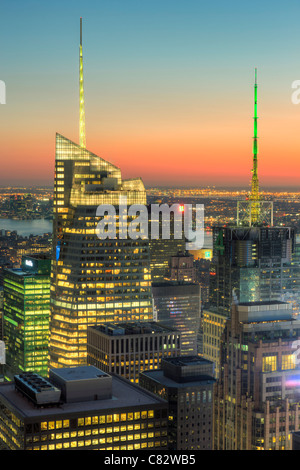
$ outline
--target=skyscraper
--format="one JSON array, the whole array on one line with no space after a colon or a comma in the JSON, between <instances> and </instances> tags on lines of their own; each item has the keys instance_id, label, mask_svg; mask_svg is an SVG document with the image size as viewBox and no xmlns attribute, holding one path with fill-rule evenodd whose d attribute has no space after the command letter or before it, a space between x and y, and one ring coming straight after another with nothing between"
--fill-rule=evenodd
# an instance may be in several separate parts
<instances>
[{"instance_id":1,"label":"skyscraper","mask_svg":"<svg viewBox=\"0 0 300 470\"><path fill-rule=\"evenodd\" d=\"M201 305L201 293L199 284L194 283L170 281L171 282L153 283L152 288L155 310L157 316L157 320L169 327L180 331L181 335L181 355L197 355L198 349L198 337L200 325Z\"/></svg>"},{"instance_id":2,"label":"skyscraper","mask_svg":"<svg viewBox=\"0 0 300 470\"><path fill-rule=\"evenodd\" d=\"M41 255L23 257L21 268L4 270L4 338L6 346L6 359L5 374L10 379L16 374L32 370L43 376L48 374L48 356L50 301L50 273L51 261L48 257Z\"/></svg>"},{"instance_id":3,"label":"skyscraper","mask_svg":"<svg viewBox=\"0 0 300 470\"><path fill-rule=\"evenodd\" d=\"M294 317L291 304L282 302L263 302L239 303L234 299L231 316L227 321L221 344L221 373L217 383L214 404L214 450L291 450L292 433L299 431L300 425L300 396L299 391L300 373L297 352L300 335L300 320Z\"/></svg>"},{"instance_id":4,"label":"skyscraper","mask_svg":"<svg viewBox=\"0 0 300 470\"><path fill-rule=\"evenodd\" d=\"M140 373L145 370L159 369L163 358L180 356L181 352L181 336L180 332L165 326L158 322L144 322L123 322L112 324L98 325L94 327L88 327L87 332L87 340L88 364L98 367L105 372L117 374L133 382L138 383Z\"/></svg>"},{"instance_id":5,"label":"skyscraper","mask_svg":"<svg viewBox=\"0 0 300 470\"><path fill-rule=\"evenodd\" d=\"M147 390L168 401L169 414L168 431L168 446L170 450L212 450L213 412L213 393L215 382L213 370L213 363L197 356L182 356L175 358L162 359L162 366L160 370L148 370L141 373L140 380L140 385Z\"/></svg>"},{"instance_id":6,"label":"skyscraper","mask_svg":"<svg viewBox=\"0 0 300 470\"><path fill-rule=\"evenodd\" d=\"M122 180L120 169L89 151L85 147L84 114L83 110L82 33L81 29L80 52L80 146L59 134L56 135L56 148L53 220L53 254L51 280L50 362L52 367L76 366L86 364L87 326L108 322L152 319L152 306L151 281L148 240L144 238L131 239L121 235L124 225L119 209L121 203L127 207L133 204L146 204L146 191L141 179ZM116 237L101 238L97 232L97 226L102 217L97 215L97 208L102 205L109 205L116 209ZM128 226L126 219L125 226L126 231Z\"/></svg>"},{"instance_id":7,"label":"skyscraper","mask_svg":"<svg viewBox=\"0 0 300 470\"><path fill-rule=\"evenodd\" d=\"M151 211L151 206L148 206L149 216L149 239L150 257L151 277L153 282L162 282L169 277L170 260L180 252L185 252L186 248L186 242L183 230L181 237L177 239L174 235L174 213L170 211L170 237L168 238L163 236L163 226L166 221L163 221L161 216L154 215ZM152 238L151 227L151 223L156 223L159 227L159 239Z\"/></svg>"},{"instance_id":8,"label":"skyscraper","mask_svg":"<svg viewBox=\"0 0 300 470\"><path fill-rule=\"evenodd\" d=\"M219 354L220 334L223 330L226 318L230 315L233 289L240 302L249 302L282 300L287 294L293 285L292 278L296 274L296 269L292 267L295 239L295 230L291 227L285 227L273 225L273 203L263 199L259 191L258 175L257 114L257 72L255 69L254 102L254 123L253 164L251 186L251 191L246 201L238 201L236 225L232 226L213 226L213 256L210 269L209 308L205 309L203 317L203 349L204 357L216 363L216 375L219 370Z\"/></svg>"}]
</instances>

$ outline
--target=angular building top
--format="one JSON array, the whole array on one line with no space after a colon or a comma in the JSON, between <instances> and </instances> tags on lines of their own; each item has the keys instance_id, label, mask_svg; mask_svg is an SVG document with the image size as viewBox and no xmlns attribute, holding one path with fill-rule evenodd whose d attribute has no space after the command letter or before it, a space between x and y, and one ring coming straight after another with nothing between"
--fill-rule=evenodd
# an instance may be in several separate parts
<instances>
[{"instance_id":1,"label":"angular building top","mask_svg":"<svg viewBox=\"0 0 300 470\"><path fill-rule=\"evenodd\" d=\"M53 240L53 252L51 282L51 299L52 306L50 351L52 367L84 365L86 355L86 343L84 339L87 325L111 321L152 320L152 306L149 243L147 238L133 239L119 236L121 223L118 209L120 205L146 204L146 191L141 179L122 180L120 169L57 133L56 142L56 157L54 195ZM103 205L115 207L116 237L103 239L98 238L97 227L102 217L97 215L97 208ZM126 219L125 224L127 230L129 223Z\"/></svg>"},{"instance_id":2,"label":"angular building top","mask_svg":"<svg viewBox=\"0 0 300 470\"><path fill-rule=\"evenodd\" d=\"M70 206L77 207L78 205L95 206L102 204L106 204L119 205L121 196L127 197L128 204L146 204L146 191L143 183L140 178L126 180L122 180L121 171L119 168L84 148L59 134L56 134L56 155L54 207L58 213L64 213L66 208ZM64 187L64 191L59 190Z\"/></svg>"}]
</instances>

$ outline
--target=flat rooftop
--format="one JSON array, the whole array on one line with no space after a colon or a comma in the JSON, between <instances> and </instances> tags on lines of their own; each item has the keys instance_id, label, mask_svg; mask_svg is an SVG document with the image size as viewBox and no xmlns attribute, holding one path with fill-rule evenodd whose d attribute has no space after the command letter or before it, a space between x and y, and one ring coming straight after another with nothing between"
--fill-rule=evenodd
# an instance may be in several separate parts
<instances>
[{"instance_id":1,"label":"flat rooftop","mask_svg":"<svg viewBox=\"0 0 300 470\"><path fill-rule=\"evenodd\" d=\"M126 407L131 408L143 406L150 406L166 404L165 401L120 377L112 375L112 398L72 403L62 403L58 406L54 405L50 407L39 408L35 407L33 403L16 391L14 382L0 383L0 402L7 403L8 406L13 406L17 414L24 419L53 418L53 420L63 417L64 413L67 416L73 414L86 412L90 413L109 410L113 413L115 409L124 408Z\"/></svg>"},{"instance_id":2,"label":"flat rooftop","mask_svg":"<svg viewBox=\"0 0 300 470\"><path fill-rule=\"evenodd\" d=\"M159 333L166 334L164 333L177 334L181 333L175 329L165 325L159 322L119 322L117 323L113 323L101 324L96 326L90 327L94 330L96 330L108 335L111 336L127 335Z\"/></svg>"},{"instance_id":3,"label":"flat rooftop","mask_svg":"<svg viewBox=\"0 0 300 470\"><path fill-rule=\"evenodd\" d=\"M185 366L189 366L194 365L192 366L199 365L209 365L213 364L212 361L206 359L201 357L195 356L179 356L181 357L168 358L164 358L164 362L170 363L173 365L184 367Z\"/></svg>"},{"instance_id":4,"label":"flat rooftop","mask_svg":"<svg viewBox=\"0 0 300 470\"><path fill-rule=\"evenodd\" d=\"M72 381L83 381L100 377L109 377L109 375L101 370L91 365L92 366L87 366L68 368L52 368L53 372L62 378L65 382Z\"/></svg>"},{"instance_id":5,"label":"flat rooftop","mask_svg":"<svg viewBox=\"0 0 300 470\"><path fill-rule=\"evenodd\" d=\"M279 308L290 308L290 304L286 302L280 301L256 301L254 302L241 302L237 304L240 306L255 307L260 306L262 307L273 306L277 305L281 307Z\"/></svg>"},{"instance_id":6,"label":"flat rooftop","mask_svg":"<svg viewBox=\"0 0 300 470\"><path fill-rule=\"evenodd\" d=\"M237 305L238 314L240 322L245 323L270 321L282 321L291 320L293 317L293 311L291 303L284 302L278 301L270 301L268 302L253 302L241 303Z\"/></svg>"},{"instance_id":7,"label":"flat rooftop","mask_svg":"<svg viewBox=\"0 0 300 470\"><path fill-rule=\"evenodd\" d=\"M146 376L166 387L181 388L196 387L205 386L210 384L214 384L216 380L212 377L207 376L202 378L192 377L190 381L182 382L178 382L169 377L165 376L163 370L152 370L148 371L145 371L140 374Z\"/></svg>"}]
</instances>

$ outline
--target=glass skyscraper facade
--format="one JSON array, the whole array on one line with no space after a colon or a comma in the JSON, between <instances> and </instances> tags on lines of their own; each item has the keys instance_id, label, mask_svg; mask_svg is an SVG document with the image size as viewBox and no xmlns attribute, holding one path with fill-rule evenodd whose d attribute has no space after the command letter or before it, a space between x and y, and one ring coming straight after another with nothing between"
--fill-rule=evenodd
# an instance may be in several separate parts
<instances>
[{"instance_id":1,"label":"glass skyscraper facade","mask_svg":"<svg viewBox=\"0 0 300 470\"><path fill-rule=\"evenodd\" d=\"M294 229L287 227L266 227L262 226L245 228L233 227L214 227L213 231L214 247L214 255L211 266L210 298L209 309L227 316L230 315L232 300L232 291L235 290L239 302L268 301L281 300L283 295L291 288L293 273L291 269L295 243L295 236Z\"/></svg>"},{"instance_id":2,"label":"glass skyscraper facade","mask_svg":"<svg viewBox=\"0 0 300 470\"><path fill-rule=\"evenodd\" d=\"M56 140L56 152L54 196L53 246L51 281L50 361L51 367L77 366L86 364L87 350L87 326L108 322L152 320L152 301L149 244L147 237L131 238L121 238L120 233L123 220L119 217L119 209L120 201L126 201L127 207L133 204L146 205L146 192L141 179L122 180L120 169L57 133ZM97 232L97 226L101 219L96 214L99 205L113 205L116 212L116 238L99 239Z\"/></svg>"},{"instance_id":3,"label":"glass skyscraper facade","mask_svg":"<svg viewBox=\"0 0 300 470\"><path fill-rule=\"evenodd\" d=\"M215 226L213 230L213 257L210 270L210 291L209 308L204 310L203 317L203 353L204 357L215 362L217 378L220 368L219 362L220 340L224 327L224 320L230 316L233 296L234 291L239 302L279 301L288 298L291 302L292 296L296 302L298 296L295 284L299 285L297 269L297 261L295 257L295 236L294 229L289 227L265 226L239 227L223 227Z\"/></svg>"},{"instance_id":4,"label":"glass skyscraper facade","mask_svg":"<svg viewBox=\"0 0 300 470\"><path fill-rule=\"evenodd\" d=\"M181 355L197 355L197 344L200 324L201 306L201 296L200 287L197 283L177 282L153 283L153 293L155 312L157 316L157 320L166 326L178 330L181 334Z\"/></svg>"},{"instance_id":5,"label":"glass skyscraper facade","mask_svg":"<svg viewBox=\"0 0 300 470\"><path fill-rule=\"evenodd\" d=\"M48 374L48 356L50 301L50 277L51 259L43 256L23 256L22 267L18 269L7 269L4 273L4 315L3 319L4 333L4 339L6 346L6 360L5 373L8 378L12 378L16 374L33 370L39 374L44 376Z\"/></svg>"}]
</instances>

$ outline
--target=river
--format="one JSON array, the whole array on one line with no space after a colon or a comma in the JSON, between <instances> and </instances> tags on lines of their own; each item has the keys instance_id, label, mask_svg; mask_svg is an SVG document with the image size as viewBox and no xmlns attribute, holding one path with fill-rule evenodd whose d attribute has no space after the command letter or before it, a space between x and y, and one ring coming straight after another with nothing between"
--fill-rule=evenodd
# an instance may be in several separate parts
<instances>
[{"instance_id":1,"label":"river","mask_svg":"<svg viewBox=\"0 0 300 470\"><path fill-rule=\"evenodd\" d=\"M30 234L35 235L42 235L42 234L52 232L53 228L53 224L52 220L45 219L40 219L25 220L9 219L0 219L0 230L17 231L18 235L23 236L29 236Z\"/></svg>"}]
</instances>

